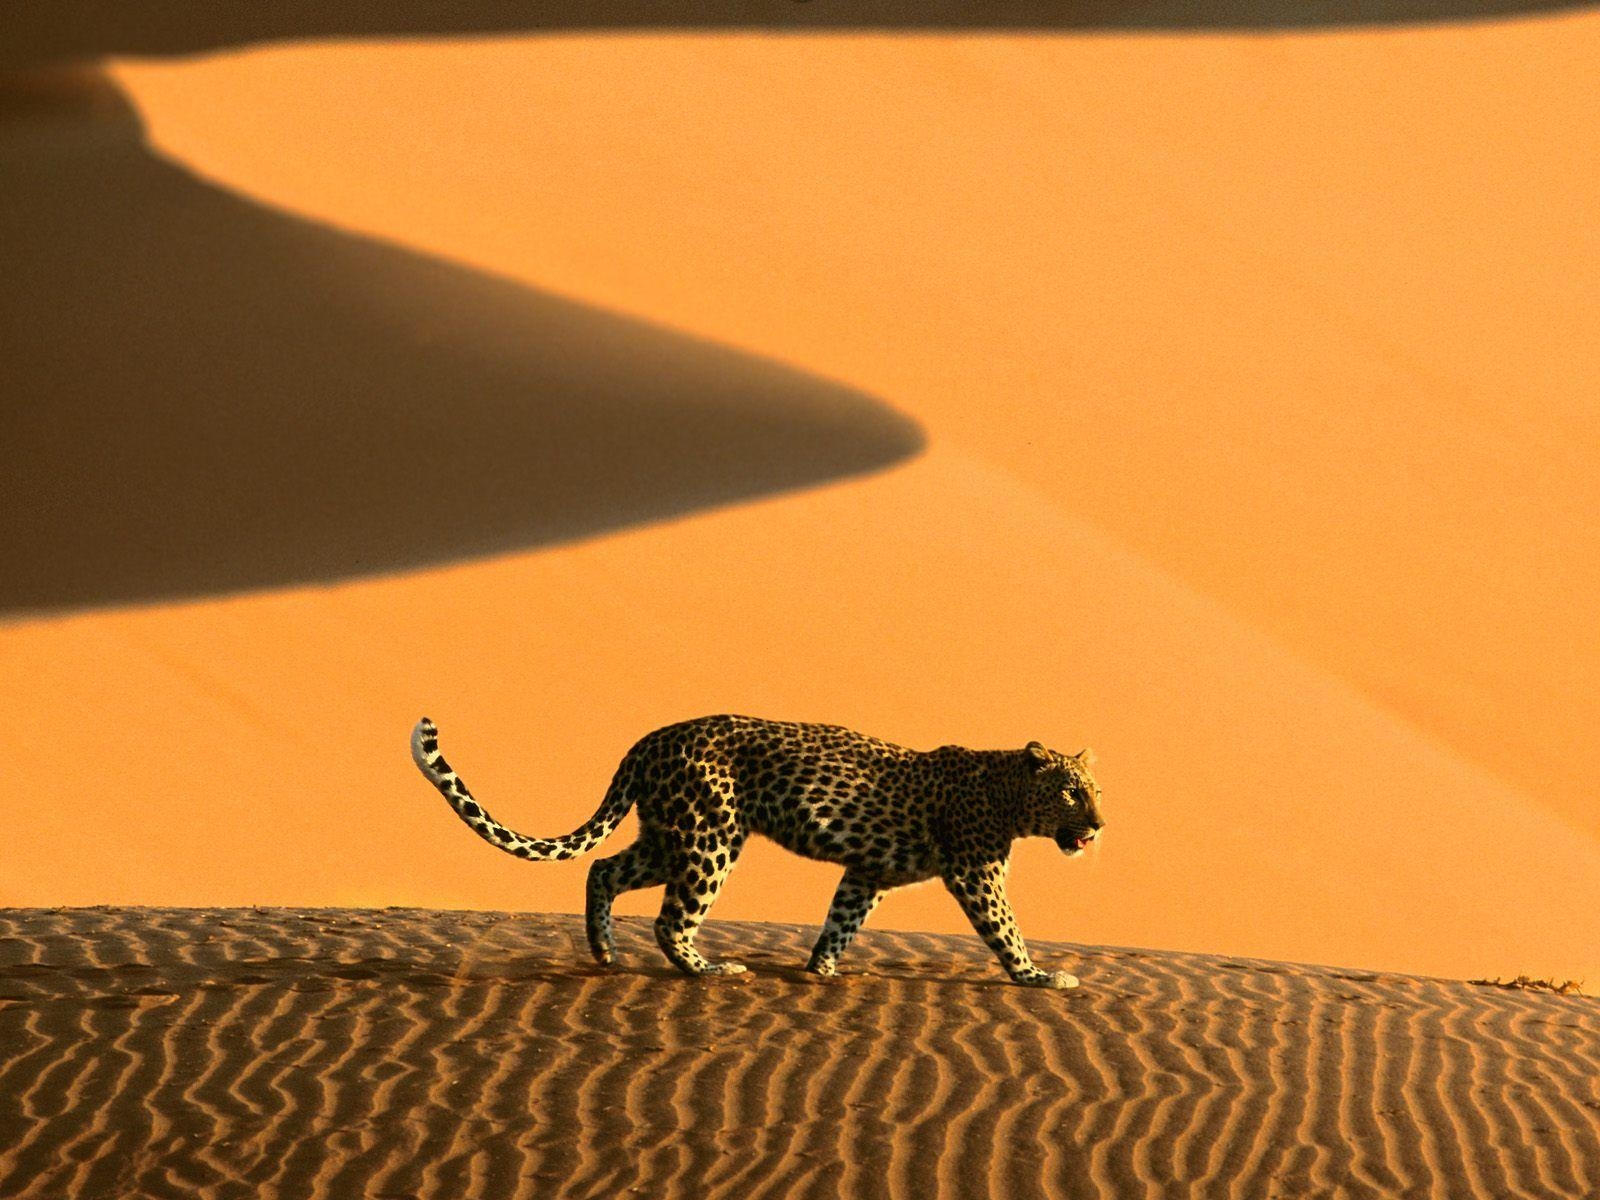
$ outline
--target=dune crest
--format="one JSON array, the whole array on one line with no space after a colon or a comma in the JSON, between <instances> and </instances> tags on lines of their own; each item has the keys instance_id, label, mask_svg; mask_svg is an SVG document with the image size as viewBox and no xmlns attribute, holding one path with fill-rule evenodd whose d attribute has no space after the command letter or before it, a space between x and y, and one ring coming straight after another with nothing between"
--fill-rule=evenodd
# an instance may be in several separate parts
<instances>
[{"instance_id":1,"label":"dune crest","mask_svg":"<svg viewBox=\"0 0 1600 1200\"><path fill-rule=\"evenodd\" d=\"M1592 0L1320 0L1294 4L1281 0L1174 0L1136 5L1109 0L813 0L700 0L670 3L659 0L610 0L604 6L575 0L549 0L534 7L508 0L477 0L471 4L444 6L422 0L400 0L382 5L335 0L312 6L217 5L200 0L154 0L132 10L114 0L59 0L48 6L14 6L0 17L0 69L107 56L172 56L300 40L430 38L651 31L904 32L1240 31L1302 30L1497 20L1592 7Z\"/></svg>"}]
</instances>

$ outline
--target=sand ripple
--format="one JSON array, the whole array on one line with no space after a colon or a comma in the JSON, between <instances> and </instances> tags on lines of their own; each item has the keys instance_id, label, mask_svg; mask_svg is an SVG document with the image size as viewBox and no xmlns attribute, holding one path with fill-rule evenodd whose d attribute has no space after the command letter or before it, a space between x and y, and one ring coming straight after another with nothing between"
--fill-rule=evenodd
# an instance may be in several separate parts
<instances>
[{"instance_id":1,"label":"sand ripple","mask_svg":"<svg viewBox=\"0 0 1600 1200\"><path fill-rule=\"evenodd\" d=\"M1600 1196L1600 1002L1433 980L1179 954L1038 946L1042 960L1065 959L1085 982L1076 993L1033 992L1004 984L974 939L866 932L841 978L819 982L799 971L814 930L713 922L704 935L710 952L744 959L754 970L742 979L683 980L661 964L645 921L619 923L628 969L608 973L589 966L578 918L417 910L0 910L0 1197L210 1198L833 1197L1575 1197Z\"/></svg>"}]
</instances>

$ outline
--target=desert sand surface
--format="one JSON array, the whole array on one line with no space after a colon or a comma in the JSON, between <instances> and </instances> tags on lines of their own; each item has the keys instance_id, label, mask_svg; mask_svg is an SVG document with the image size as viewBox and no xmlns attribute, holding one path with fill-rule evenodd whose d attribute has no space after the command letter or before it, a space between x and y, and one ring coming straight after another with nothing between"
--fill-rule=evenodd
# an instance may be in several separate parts
<instances>
[{"instance_id":1,"label":"desert sand surface","mask_svg":"<svg viewBox=\"0 0 1600 1200\"><path fill-rule=\"evenodd\" d=\"M625 969L598 970L583 957L581 921L569 916L391 910L0 909L0 1195L29 1200L66 1196L415 1198L616 1197L1341 1197L1571 1200L1600 1193L1600 1006L1592 999L1232 958L1041 944L1041 959L1073 966L1084 986L1061 994L1007 984L975 938L866 931L833 981L799 971L815 928L712 921L702 943L752 967L742 979L685 980L663 964L644 921L621 922Z\"/></svg>"},{"instance_id":2,"label":"desert sand surface","mask_svg":"<svg viewBox=\"0 0 1600 1200\"><path fill-rule=\"evenodd\" d=\"M55 24L11 13L1 157L5 328L20 349L0 360L8 439L0 677L27 786L8 792L0 903L342 904L574 911L584 864L527 867L472 839L410 767L405 735L428 712L472 788L513 827L565 833L591 814L621 753L651 727L713 711L836 722L908 745L1095 747L1110 826L1097 862L1065 864L1047 844L1019 848L1012 895L1029 936L1463 976L1526 974L1600 980L1600 740L1597 410L1600 17L1588 8L1437 5L1086 8L993 6L994 27L955 35L948 6L918 26L893 4L863 7L863 33L819 0L745 26L698 6L723 33L598 34L494 4L445 20L430 6L323 6L250 20L222 7L169 4L137 27L94 4ZM757 847L735 871L717 917L818 920L835 872ZM891 896L873 926L960 932L955 904L932 887Z\"/></svg>"}]
</instances>

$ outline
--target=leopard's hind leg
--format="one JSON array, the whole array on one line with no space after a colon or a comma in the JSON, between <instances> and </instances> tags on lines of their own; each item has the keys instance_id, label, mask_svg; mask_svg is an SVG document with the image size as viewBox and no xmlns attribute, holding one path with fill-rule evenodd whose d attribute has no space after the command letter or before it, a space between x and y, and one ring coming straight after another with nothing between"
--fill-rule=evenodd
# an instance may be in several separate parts
<instances>
[{"instance_id":1,"label":"leopard's hind leg","mask_svg":"<svg viewBox=\"0 0 1600 1200\"><path fill-rule=\"evenodd\" d=\"M668 853L660 840L645 833L635 843L616 855L594 862L589 869L586 896L586 935L593 957L603 965L611 965L615 956L612 909L616 896L625 892L664 884L668 877Z\"/></svg>"},{"instance_id":2,"label":"leopard's hind leg","mask_svg":"<svg viewBox=\"0 0 1600 1200\"><path fill-rule=\"evenodd\" d=\"M743 832L717 831L674 849L662 907L655 924L657 939L664 953L675 966L689 975L736 974L746 971L743 965L731 962L713 962L704 958L694 946L695 936L722 887L743 845Z\"/></svg>"},{"instance_id":3,"label":"leopard's hind leg","mask_svg":"<svg viewBox=\"0 0 1600 1200\"><path fill-rule=\"evenodd\" d=\"M839 957L849 945L862 924L888 891L875 876L848 868L838 886L823 928L811 955L807 970L826 977L835 974Z\"/></svg>"}]
</instances>

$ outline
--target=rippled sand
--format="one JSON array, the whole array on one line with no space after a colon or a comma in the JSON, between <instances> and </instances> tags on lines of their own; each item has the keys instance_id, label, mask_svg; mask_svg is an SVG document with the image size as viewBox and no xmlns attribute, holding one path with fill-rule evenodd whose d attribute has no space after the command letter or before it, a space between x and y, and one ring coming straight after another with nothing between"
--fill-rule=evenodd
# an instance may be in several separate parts
<instances>
[{"instance_id":1,"label":"rippled sand","mask_svg":"<svg viewBox=\"0 0 1600 1200\"><path fill-rule=\"evenodd\" d=\"M1047 993L1006 985L974 938L864 932L841 978L822 982L799 971L812 929L713 922L702 937L709 950L749 962L744 979L685 980L663 966L644 920L620 922L625 969L604 972L589 964L576 917L409 910L95 909L0 912L0 1194L9 1197L446 1197L1303 1196L1576 1197L1600 1194L1600 1004L1587 998L1495 990L1456 982L1181 954L1039 945L1039 959L1080 973L1079 991Z\"/></svg>"}]
</instances>

